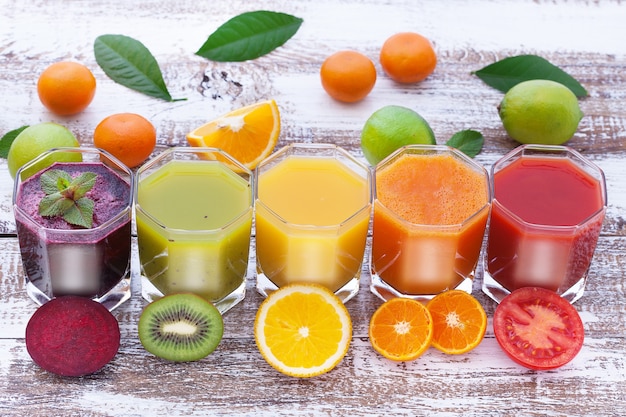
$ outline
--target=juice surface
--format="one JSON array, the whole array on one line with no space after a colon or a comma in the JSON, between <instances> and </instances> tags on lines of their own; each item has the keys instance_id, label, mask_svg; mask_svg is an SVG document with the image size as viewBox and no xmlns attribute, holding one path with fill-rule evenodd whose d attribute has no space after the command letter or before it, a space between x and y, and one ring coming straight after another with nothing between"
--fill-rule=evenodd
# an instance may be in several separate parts
<instances>
[{"instance_id":1,"label":"juice surface","mask_svg":"<svg viewBox=\"0 0 626 417\"><path fill-rule=\"evenodd\" d=\"M138 186L138 202L142 209L150 214L167 228L191 230L209 230L222 227L242 213L251 205L250 186L244 179L226 168L223 164L189 161L170 161L157 171L144 178Z\"/></svg>"},{"instance_id":2,"label":"juice surface","mask_svg":"<svg viewBox=\"0 0 626 417\"><path fill-rule=\"evenodd\" d=\"M456 287L466 279L472 279L480 251L489 210L489 196L486 176L467 166L449 154L419 155L406 153L376 173L377 200L374 206L372 257L373 273L399 293L414 295L429 295Z\"/></svg>"},{"instance_id":3,"label":"juice surface","mask_svg":"<svg viewBox=\"0 0 626 417\"><path fill-rule=\"evenodd\" d=\"M319 226L340 224L353 214L369 203L367 180L333 158L317 158L294 156L290 156L279 164L272 167L259 177L258 194L259 200L287 222L303 225L314 225Z\"/></svg>"},{"instance_id":4,"label":"juice surface","mask_svg":"<svg viewBox=\"0 0 626 417\"><path fill-rule=\"evenodd\" d=\"M460 224L486 204L488 200L488 193L485 183L485 177L448 154L428 155L414 155L408 154L402 156L391 165L379 171L376 179L377 199L388 208L405 220L415 224L434 225L447 225Z\"/></svg>"},{"instance_id":5,"label":"juice surface","mask_svg":"<svg viewBox=\"0 0 626 417\"><path fill-rule=\"evenodd\" d=\"M525 221L530 223L561 226L575 225L583 221L603 207L600 185L598 181L572 163L569 159L554 158L524 157L516 160L506 167L496 173L494 180L495 198L505 207Z\"/></svg>"},{"instance_id":6,"label":"juice surface","mask_svg":"<svg viewBox=\"0 0 626 417\"><path fill-rule=\"evenodd\" d=\"M368 181L335 159L290 156L261 174L258 180L258 199L264 203L256 205L256 224L257 256L259 271L278 287L293 282L316 282L335 291L359 276L365 247L370 215L370 194Z\"/></svg>"},{"instance_id":7,"label":"juice surface","mask_svg":"<svg viewBox=\"0 0 626 417\"><path fill-rule=\"evenodd\" d=\"M94 202L93 228L97 227L115 216L130 205L130 184L102 163L70 162L52 164L46 171L54 169L59 169L69 173L72 179L85 172L91 172L97 174L95 185L84 195ZM38 212L39 204L45 194L41 187L40 178L45 170L30 177L21 184L18 193L16 204L30 216L35 222L44 227L54 229L73 229L78 228L67 223L60 217L42 217Z\"/></svg>"},{"instance_id":8,"label":"juice surface","mask_svg":"<svg viewBox=\"0 0 626 417\"><path fill-rule=\"evenodd\" d=\"M137 211L137 226L140 261L143 275L162 294L181 292L193 292L215 303L227 296L241 285L245 278L248 260L252 215L250 185L242 178L220 163L184 161L171 161L139 182L137 203L142 209ZM147 211L167 228L160 227L142 211Z\"/></svg>"},{"instance_id":9,"label":"juice surface","mask_svg":"<svg viewBox=\"0 0 626 417\"><path fill-rule=\"evenodd\" d=\"M600 183L569 160L560 158L525 156L516 160L496 173L494 179L494 191L495 197L492 209L487 248L487 273L498 283L509 291L526 286L540 286L562 294L584 279L591 262L604 217L602 190ZM529 224L523 223L510 212Z\"/></svg>"}]
</instances>

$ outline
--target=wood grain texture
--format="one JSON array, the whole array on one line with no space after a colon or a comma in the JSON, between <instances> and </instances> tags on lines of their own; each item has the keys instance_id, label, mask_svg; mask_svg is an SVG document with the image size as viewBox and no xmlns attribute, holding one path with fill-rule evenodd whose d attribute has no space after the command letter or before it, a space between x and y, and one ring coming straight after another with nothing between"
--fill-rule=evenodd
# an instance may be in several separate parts
<instances>
[{"instance_id":1,"label":"wood grain texture","mask_svg":"<svg viewBox=\"0 0 626 417\"><path fill-rule=\"evenodd\" d=\"M348 356L331 373L303 381L280 375L262 360L253 338L253 322L261 297L254 289L253 262L250 268L246 300L225 315L225 338L215 353L197 363L173 364L155 358L143 349L136 335L138 318L145 303L141 298L135 259L132 299L114 312L122 331L122 345L115 359L96 375L75 379L57 377L40 370L27 355L23 339L25 327L36 306L26 296L11 204L12 183L5 161L0 159L0 415L129 416L282 415L575 416L619 416L626 410L626 261L626 164L626 3L619 1L551 1L461 0L435 2L406 0L381 2L377 0L303 1L267 0L258 3L216 0L211 2L154 0L36 1L0 0L0 135L19 126L53 120L68 126L84 145L90 145L94 126L108 114L130 111L144 115L158 127L158 152L170 146L186 145L185 133L210 119L240 106L274 97L281 111L282 128L279 147L291 142L330 142L343 146L360 159L359 132L370 114L387 103L412 107L428 120L440 144L462 128L480 130L487 142L476 160L489 168L493 162L517 145L504 132L496 108L504 95L481 82L472 72L506 56L527 53L539 54L580 80L590 94L579 102L585 115L570 145L601 166L606 174L609 206L584 297L575 304L583 320L587 337L581 353L567 366L551 372L534 372L516 365L502 353L493 335L491 320L496 304L480 292L480 272L473 291L487 312L489 324L485 339L472 353L451 357L432 349L413 363L393 363L375 354L367 338L368 319L381 302L369 292L369 272L364 264L360 293L347 304L355 330ZM212 31L235 14L256 9L277 10L304 18L304 23L294 38L269 55L245 63L215 63L193 55ZM142 41L156 57L172 96L188 100L170 103L143 96L112 82L95 63L92 47L96 36L107 33L121 33ZM68 118L57 118L41 107L35 90L36 77L48 64L61 59L80 60L92 69L98 81L96 99L84 113ZM385 77L377 61L379 47L390 34L405 30L419 31L433 40L439 59L435 73L419 85L401 86ZM321 89L318 71L324 57L339 49L357 49L374 60L379 76L372 94L360 103L345 105L333 101Z\"/></svg>"}]
</instances>

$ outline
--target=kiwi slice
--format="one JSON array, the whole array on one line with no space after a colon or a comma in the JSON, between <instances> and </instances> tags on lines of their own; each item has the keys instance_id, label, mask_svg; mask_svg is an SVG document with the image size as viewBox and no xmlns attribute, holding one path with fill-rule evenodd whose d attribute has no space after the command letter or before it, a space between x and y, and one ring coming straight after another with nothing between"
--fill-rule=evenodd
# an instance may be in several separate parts
<instances>
[{"instance_id":1,"label":"kiwi slice","mask_svg":"<svg viewBox=\"0 0 626 417\"><path fill-rule=\"evenodd\" d=\"M219 310L211 303L198 295L186 293L168 295L152 302L145 307L139 319L138 326L139 339L146 350L158 357L175 362L186 362L199 360L207 356L215 350L223 337L223 321Z\"/></svg>"}]
</instances>

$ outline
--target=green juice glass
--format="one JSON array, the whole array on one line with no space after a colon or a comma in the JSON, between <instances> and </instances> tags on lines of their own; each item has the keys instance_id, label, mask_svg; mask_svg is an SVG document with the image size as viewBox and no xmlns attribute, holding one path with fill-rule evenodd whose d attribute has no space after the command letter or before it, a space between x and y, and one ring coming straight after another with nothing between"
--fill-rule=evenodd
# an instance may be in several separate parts
<instances>
[{"instance_id":1,"label":"green juice glass","mask_svg":"<svg viewBox=\"0 0 626 417\"><path fill-rule=\"evenodd\" d=\"M252 196L253 188L253 173L222 150L211 148L186 147L175 147L167 150L137 170L135 201L137 232L143 298L150 302L169 294L186 292L194 293L210 301L223 313L239 303L245 296L253 210Z\"/></svg>"}]
</instances>

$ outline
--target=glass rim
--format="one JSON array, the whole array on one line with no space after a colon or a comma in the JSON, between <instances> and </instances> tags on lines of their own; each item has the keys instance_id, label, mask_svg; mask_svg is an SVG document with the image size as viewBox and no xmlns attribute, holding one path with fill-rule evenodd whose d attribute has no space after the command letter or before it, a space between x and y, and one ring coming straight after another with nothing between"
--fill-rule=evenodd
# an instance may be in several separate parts
<instances>
[{"instance_id":1,"label":"glass rim","mask_svg":"<svg viewBox=\"0 0 626 417\"><path fill-rule=\"evenodd\" d=\"M254 198L255 208L261 206L274 218L278 220L282 224L289 227L301 230L326 230L330 231L342 228L347 224L360 216L363 211L370 211L372 206L373 197L372 178L372 169L357 159L349 152L339 145L328 143L306 143L294 142L284 146L264 160L259 164L255 170L255 178ZM259 179L260 171L267 165L281 156L286 154L293 149L325 150L339 152L340 156L345 158L362 170L363 176L362 176L366 183L367 197L362 205L347 217L339 222L325 225L318 225L292 222L287 220L264 202L259 195ZM342 162L338 155L324 155L319 158L337 159ZM347 164L341 163L346 167L360 176L360 174ZM311 154L310 157L315 158L316 154ZM292 155L286 155L287 158Z\"/></svg>"},{"instance_id":2,"label":"glass rim","mask_svg":"<svg viewBox=\"0 0 626 417\"><path fill-rule=\"evenodd\" d=\"M356 158L344 148L338 145L330 143L315 143L293 142L287 144L270 155L259 163L255 170L257 172L262 169L268 164L282 155L287 153L292 149L296 150L300 149L321 150L333 151L337 152L365 171L370 171L370 167L365 164ZM331 158L337 159L337 155ZM332 156L322 156L330 158ZM315 155L311 155L311 157L315 157Z\"/></svg>"},{"instance_id":3,"label":"glass rim","mask_svg":"<svg viewBox=\"0 0 626 417\"><path fill-rule=\"evenodd\" d=\"M221 163L225 165L234 172L239 174L238 169L251 177L253 176L253 171L248 168L227 152L220 148L214 147L177 146L173 146L168 148L161 152L137 169L136 175L138 181L140 176L150 169L153 169L155 165L169 155L177 153L190 154L217 153L223 155L228 161L228 163L215 159L204 159L200 157L196 162L206 162ZM233 170L234 165L238 170Z\"/></svg>"},{"instance_id":4,"label":"glass rim","mask_svg":"<svg viewBox=\"0 0 626 417\"><path fill-rule=\"evenodd\" d=\"M100 231L107 228L116 223L130 211L132 216L133 197L135 181L132 170L107 151L99 148L91 147L82 147L60 147L52 148L44 152L34 159L23 165L16 173L13 187L12 202L13 209L18 212L31 223L35 225L40 229L52 232L69 233L78 235L91 233ZM104 162L100 162L104 167L113 171L123 171L128 177L121 179L129 185L129 194L128 199L125 199L125 205L119 212L105 222L95 227L78 229L79 228L60 229L47 227L39 223L29 214L19 206L17 201L20 184L26 180L21 180L20 174L25 170L35 165L49 156L49 155L58 152L101 154L114 163L117 166L114 168ZM57 162L56 161L31 175L31 177L46 169L48 169ZM59 163L66 163L79 164L85 161L62 161Z\"/></svg>"},{"instance_id":5,"label":"glass rim","mask_svg":"<svg viewBox=\"0 0 626 417\"><path fill-rule=\"evenodd\" d=\"M485 167L477 162L459 149L445 144L407 144L395 150L374 166L375 170L380 169L381 166L386 165L393 159L397 158L399 155L407 153L413 153L409 151L424 151L424 154L434 154L449 153L461 159L466 164L478 169L488 175L488 172Z\"/></svg>"},{"instance_id":6,"label":"glass rim","mask_svg":"<svg viewBox=\"0 0 626 417\"><path fill-rule=\"evenodd\" d=\"M374 203L378 205L395 218L413 228L426 228L434 230L446 230L451 232L458 229L461 229L470 223L486 209L490 209L493 192L488 170L482 165L477 162L458 149L448 145L438 144L410 144L397 149L377 164L373 169L373 179L372 183ZM484 203L461 222L450 224L432 224L418 223L408 220L401 216L386 205L378 198L377 181L376 182L377 173L389 166L392 161L404 154L425 155L448 154L452 154L455 158L459 158L462 163L471 167L475 172L480 173L484 179L484 186L486 190L486 199ZM425 153L413 153L412 150L425 151Z\"/></svg>"},{"instance_id":7,"label":"glass rim","mask_svg":"<svg viewBox=\"0 0 626 417\"><path fill-rule=\"evenodd\" d=\"M606 185L606 180L604 172L599 166L576 150L567 146L559 145L525 144L512 149L491 165L490 174L490 186L493 191L492 204L498 203L498 206L517 222L526 226L537 229L556 230L564 231L577 229L585 225L601 213L606 211L608 204L608 197ZM574 225L546 225L538 223L528 222L508 209L508 208L498 201L495 195L495 180L496 168L499 172L511 163L503 164L511 159L515 154L519 154L519 158L527 157L530 158L539 157L568 159L580 167L581 163L595 171L595 175L581 167L582 170L593 177L598 183L600 187L600 194L602 205L591 214ZM535 150L539 153L525 156L523 152L527 150ZM574 156L578 159L576 160L567 157L568 153Z\"/></svg>"},{"instance_id":8,"label":"glass rim","mask_svg":"<svg viewBox=\"0 0 626 417\"><path fill-rule=\"evenodd\" d=\"M227 152L219 148L213 147L204 147L174 146L165 150L138 169L136 173L136 185L134 189L134 207L144 215L155 225L167 233L197 235L215 234L225 230L240 222L246 217L249 212L254 210L254 188L255 184L253 172L238 161ZM138 199L140 184L144 178L151 175L163 167L155 165L168 156L176 153L191 154L214 153L222 154L226 159L227 157L229 164L219 160L205 159L200 158L189 162L208 163L215 163L223 165L235 174L241 177L242 171L248 178L242 178L248 185L248 203L245 209L241 210L236 216L221 226L210 229L188 229L171 227L166 225L151 213L141 206ZM233 163L241 172L232 169L231 163ZM152 170L152 172L145 172Z\"/></svg>"},{"instance_id":9,"label":"glass rim","mask_svg":"<svg viewBox=\"0 0 626 417\"><path fill-rule=\"evenodd\" d=\"M75 147L57 147L51 148L43 152L35 158L29 161L21 167L16 173L15 178L19 178L19 174L44 159L50 154L59 152L68 153L97 154L101 154L113 162L120 171L125 171L128 175L132 177L133 173L131 169L109 152L103 149L95 147L88 147L79 146ZM83 161L62 161L60 162L79 163ZM34 175L43 170L48 168L48 165L33 174ZM110 166L102 162L105 166L110 167Z\"/></svg>"}]
</instances>

